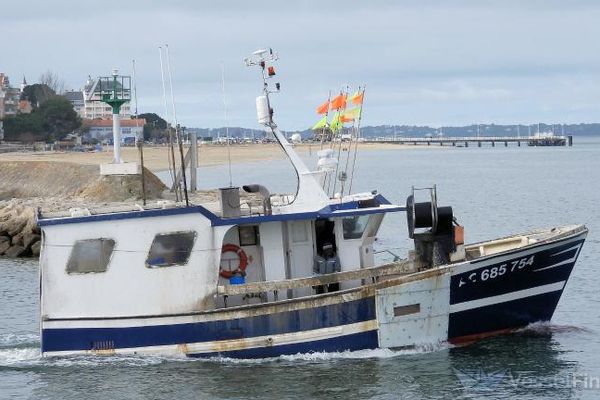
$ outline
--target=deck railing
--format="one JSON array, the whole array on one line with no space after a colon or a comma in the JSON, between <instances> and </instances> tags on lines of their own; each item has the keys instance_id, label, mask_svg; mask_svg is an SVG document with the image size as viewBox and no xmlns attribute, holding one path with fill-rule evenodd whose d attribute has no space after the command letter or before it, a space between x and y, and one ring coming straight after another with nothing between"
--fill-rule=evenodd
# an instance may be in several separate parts
<instances>
[{"instance_id":1,"label":"deck railing","mask_svg":"<svg viewBox=\"0 0 600 400\"><path fill-rule=\"evenodd\" d=\"M410 270L411 264L407 261L403 261L380 266L349 271L327 274L304 278L299 278L261 282L253 282L244 284L232 285L219 285L217 288L217 294L222 296L260 294L258 293L273 292L277 295L277 291L333 284L346 281L364 279L373 279L374 282L379 278L387 276L408 274L414 272Z\"/></svg>"}]
</instances>

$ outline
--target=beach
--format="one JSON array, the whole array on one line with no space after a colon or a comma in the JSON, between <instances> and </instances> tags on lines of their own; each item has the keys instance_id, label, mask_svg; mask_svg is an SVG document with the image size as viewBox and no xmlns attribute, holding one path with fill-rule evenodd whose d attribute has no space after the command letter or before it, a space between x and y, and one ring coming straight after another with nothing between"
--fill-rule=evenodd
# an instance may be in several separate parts
<instances>
[{"instance_id":1,"label":"beach","mask_svg":"<svg viewBox=\"0 0 600 400\"><path fill-rule=\"evenodd\" d=\"M105 146L102 152L16 152L0 154L0 161L30 161L67 162L88 165L98 165L112 162L112 146ZM234 144L229 147L232 163L239 163L283 158L284 154L280 146L274 143L266 144ZM198 161L200 166L214 166L224 164L228 161L228 147L224 145L205 145L199 145ZM144 166L154 172L164 171L169 169L167 146L144 146ZM408 149L422 146L381 143L359 143L359 151ZM126 162L139 162L140 158L139 151L136 147L122 147L121 152L122 159ZM321 147L318 143L305 143L294 146L301 153L311 153L319 151ZM175 156L177 161L181 160L176 150ZM186 152L188 146L184 146Z\"/></svg>"}]
</instances>

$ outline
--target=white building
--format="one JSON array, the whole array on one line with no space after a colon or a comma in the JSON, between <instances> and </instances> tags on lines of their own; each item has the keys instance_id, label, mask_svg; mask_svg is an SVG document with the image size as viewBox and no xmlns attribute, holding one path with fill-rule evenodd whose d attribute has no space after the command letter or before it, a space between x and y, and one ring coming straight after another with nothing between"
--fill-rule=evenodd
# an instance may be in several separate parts
<instances>
[{"instance_id":1,"label":"white building","mask_svg":"<svg viewBox=\"0 0 600 400\"><path fill-rule=\"evenodd\" d=\"M5 116L16 115L18 111L19 102L20 96L20 89L11 87L9 81L8 76L3 73L0 73L0 119L4 118Z\"/></svg>"},{"instance_id":2,"label":"white building","mask_svg":"<svg viewBox=\"0 0 600 400\"><path fill-rule=\"evenodd\" d=\"M113 137L112 126L112 119L83 119L83 126L87 129L87 133L83 136L89 140L94 139L103 142L107 142L112 141ZM136 139L143 137L143 128L146 123L145 119L123 119L121 122L121 133L122 143L135 143Z\"/></svg>"}]
</instances>

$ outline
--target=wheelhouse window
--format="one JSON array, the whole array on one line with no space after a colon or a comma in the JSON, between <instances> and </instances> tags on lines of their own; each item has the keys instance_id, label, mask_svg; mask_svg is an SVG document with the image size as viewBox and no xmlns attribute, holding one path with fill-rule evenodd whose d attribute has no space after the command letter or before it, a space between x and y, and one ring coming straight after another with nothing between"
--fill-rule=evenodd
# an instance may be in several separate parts
<instances>
[{"instance_id":1,"label":"wheelhouse window","mask_svg":"<svg viewBox=\"0 0 600 400\"><path fill-rule=\"evenodd\" d=\"M369 219L369 215L360 215L362 216L347 217L343 218L342 222L343 224L343 235L344 239L360 239L365 231Z\"/></svg>"},{"instance_id":2,"label":"wheelhouse window","mask_svg":"<svg viewBox=\"0 0 600 400\"><path fill-rule=\"evenodd\" d=\"M151 246L146 262L146 266L150 268L174 266L187 264L195 241L196 232L173 232L175 233L160 234L156 235Z\"/></svg>"},{"instance_id":3,"label":"wheelhouse window","mask_svg":"<svg viewBox=\"0 0 600 400\"><path fill-rule=\"evenodd\" d=\"M238 229L240 246L252 246L258 244L258 231L257 226L239 226Z\"/></svg>"},{"instance_id":4,"label":"wheelhouse window","mask_svg":"<svg viewBox=\"0 0 600 400\"><path fill-rule=\"evenodd\" d=\"M106 272L112 254L114 249L115 243L113 239L100 238L98 239L92 239L76 241L71 252L67 265L67 274L73 274L99 273Z\"/></svg>"}]
</instances>

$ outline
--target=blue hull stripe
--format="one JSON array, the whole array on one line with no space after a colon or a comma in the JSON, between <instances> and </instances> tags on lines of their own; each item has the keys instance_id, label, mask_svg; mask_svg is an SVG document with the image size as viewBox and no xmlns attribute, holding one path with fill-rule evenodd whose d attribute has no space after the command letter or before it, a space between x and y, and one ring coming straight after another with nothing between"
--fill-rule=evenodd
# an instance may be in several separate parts
<instances>
[{"instance_id":1,"label":"blue hull stripe","mask_svg":"<svg viewBox=\"0 0 600 400\"><path fill-rule=\"evenodd\" d=\"M192 357L218 357L241 358L260 358L277 357L283 355L289 355L301 353L322 352L331 352L354 351L368 349L374 349L378 347L378 335L376 330L369 331L332 338L308 342L274 346L215 353L216 352L207 353L187 354Z\"/></svg>"},{"instance_id":2,"label":"blue hull stripe","mask_svg":"<svg viewBox=\"0 0 600 400\"><path fill-rule=\"evenodd\" d=\"M449 340L463 336L479 334L507 329L524 327L530 323L541 321L547 321L551 319L562 293L562 290L497 304L449 314L449 319L448 336Z\"/></svg>"},{"instance_id":3,"label":"blue hull stripe","mask_svg":"<svg viewBox=\"0 0 600 400\"><path fill-rule=\"evenodd\" d=\"M344 325L376 319L374 296L348 302L312 308L237 319L194 323L137 327L101 328L72 328L42 329L42 352L88 350L94 349L95 342L112 341L115 348L127 348L188 343L207 342L255 337L305 331Z\"/></svg>"}]
</instances>

